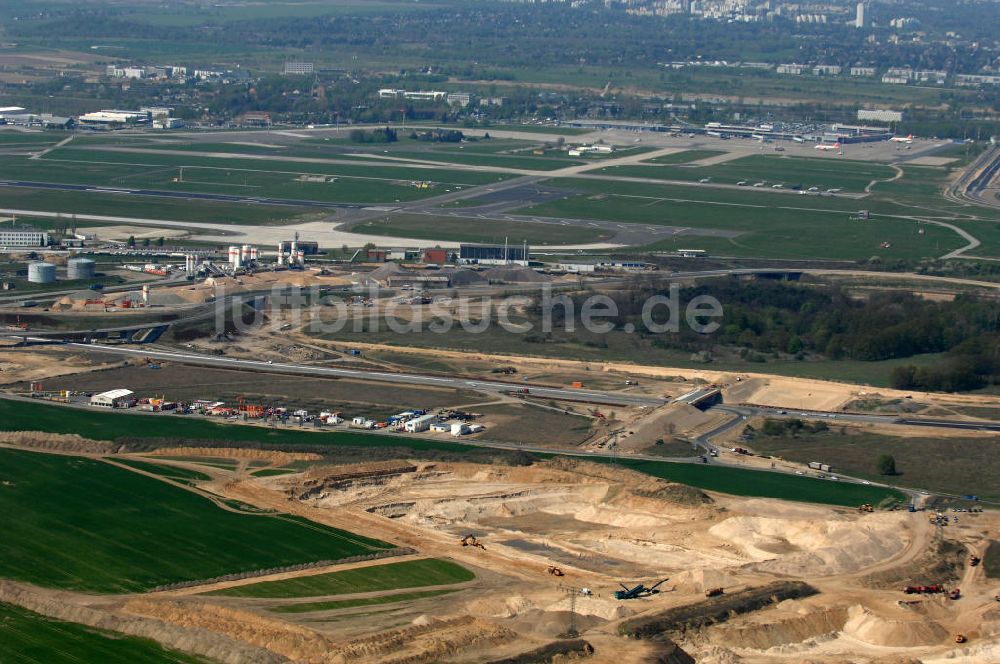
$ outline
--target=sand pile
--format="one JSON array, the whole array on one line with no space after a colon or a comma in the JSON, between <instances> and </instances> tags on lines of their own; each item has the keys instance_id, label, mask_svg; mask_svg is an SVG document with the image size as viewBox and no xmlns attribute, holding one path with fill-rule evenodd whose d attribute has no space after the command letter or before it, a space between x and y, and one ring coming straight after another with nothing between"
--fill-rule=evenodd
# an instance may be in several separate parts
<instances>
[{"instance_id":1,"label":"sand pile","mask_svg":"<svg viewBox=\"0 0 1000 664\"><path fill-rule=\"evenodd\" d=\"M161 448L144 454L148 456L166 456L199 457L257 460L267 461L277 465L284 465L296 461L316 461L324 459L321 455L310 453L298 453L242 448L208 448L186 447L172 447L170 448Z\"/></svg>"},{"instance_id":2,"label":"sand pile","mask_svg":"<svg viewBox=\"0 0 1000 664\"><path fill-rule=\"evenodd\" d=\"M404 271L396 262L389 262L365 274L359 275L358 283L375 284L383 284L387 283L389 278L397 275Z\"/></svg>"},{"instance_id":3,"label":"sand pile","mask_svg":"<svg viewBox=\"0 0 1000 664\"><path fill-rule=\"evenodd\" d=\"M488 283L488 279L479 272L470 269L458 268L441 269L441 274L450 278L452 286L458 287L467 286L483 285Z\"/></svg>"},{"instance_id":4,"label":"sand pile","mask_svg":"<svg viewBox=\"0 0 1000 664\"><path fill-rule=\"evenodd\" d=\"M537 608L531 600L521 595L515 595L504 598L492 597L479 598L471 601L467 604L467 613L475 615L483 615L496 618L511 618Z\"/></svg>"},{"instance_id":5,"label":"sand pile","mask_svg":"<svg viewBox=\"0 0 1000 664\"><path fill-rule=\"evenodd\" d=\"M34 432L10 431L8 432L0 432L0 444L29 448L34 450L53 451L103 455L115 452L117 445L106 441L99 441L87 439L75 434L61 434Z\"/></svg>"},{"instance_id":6,"label":"sand pile","mask_svg":"<svg viewBox=\"0 0 1000 664\"><path fill-rule=\"evenodd\" d=\"M863 606L855 605L848 610L848 619L843 628L844 634L869 644L879 646L911 647L923 645L934 645L944 643L949 637L948 631L938 623L922 618L910 620L888 619Z\"/></svg>"},{"instance_id":7,"label":"sand pile","mask_svg":"<svg viewBox=\"0 0 1000 664\"><path fill-rule=\"evenodd\" d=\"M574 607L577 615L592 616L608 620L614 620L626 617L632 613L621 601L596 597L586 597L580 596L575 598L575 602L571 602L570 597L564 597L555 602L544 606L544 612L564 612L568 613L571 609L571 603Z\"/></svg>"},{"instance_id":8,"label":"sand pile","mask_svg":"<svg viewBox=\"0 0 1000 664\"><path fill-rule=\"evenodd\" d=\"M541 274L527 267L515 266L499 266L486 270L482 276L491 282L512 283L545 283L550 282L554 279L549 275Z\"/></svg>"},{"instance_id":9,"label":"sand pile","mask_svg":"<svg viewBox=\"0 0 1000 664\"><path fill-rule=\"evenodd\" d=\"M713 643L722 646L760 650L766 650L791 644L800 644L809 640L824 637L833 638L843 627L847 619L847 610L842 608L815 609L793 599L779 605L775 611L753 616L748 616L746 620L740 620L720 625L710 631L710 638Z\"/></svg>"},{"instance_id":10,"label":"sand pile","mask_svg":"<svg viewBox=\"0 0 1000 664\"><path fill-rule=\"evenodd\" d=\"M153 601L144 599L127 601L123 609L130 614L157 619L179 626L206 629L287 657L294 660L323 661L324 655L334 649L334 643L312 630L248 612L202 602Z\"/></svg>"},{"instance_id":11,"label":"sand pile","mask_svg":"<svg viewBox=\"0 0 1000 664\"><path fill-rule=\"evenodd\" d=\"M762 563L755 566L762 571L793 576L825 576L854 572L894 556L903 550L908 527L904 515L892 513L872 515L856 519L803 520L742 516L732 517L712 527L709 532L715 536L737 545L751 558Z\"/></svg>"},{"instance_id":12,"label":"sand pile","mask_svg":"<svg viewBox=\"0 0 1000 664\"><path fill-rule=\"evenodd\" d=\"M701 568L682 572L671 579L671 583L681 592L703 592L707 589L720 587L724 588L735 586L738 582L736 577L721 570Z\"/></svg>"}]
</instances>

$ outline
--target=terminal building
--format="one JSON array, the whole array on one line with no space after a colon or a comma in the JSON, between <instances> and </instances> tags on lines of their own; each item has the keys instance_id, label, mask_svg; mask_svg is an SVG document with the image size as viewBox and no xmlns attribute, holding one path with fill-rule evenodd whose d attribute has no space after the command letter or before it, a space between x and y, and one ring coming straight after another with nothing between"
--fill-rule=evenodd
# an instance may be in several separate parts
<instances>
[{"instance_id":1,"label":"terminal building","mask_svg":"<svg viewBox=\"0 0 1000 664\"><path fill-rule=\"evenodd\" d=\"M459 252L459 262L467 264L498 265L516 264L527 267L531 250L525 242L519 245L510 245L505 243L496 245L488 244L461 244Z\"/></svg>"}]
</instances>

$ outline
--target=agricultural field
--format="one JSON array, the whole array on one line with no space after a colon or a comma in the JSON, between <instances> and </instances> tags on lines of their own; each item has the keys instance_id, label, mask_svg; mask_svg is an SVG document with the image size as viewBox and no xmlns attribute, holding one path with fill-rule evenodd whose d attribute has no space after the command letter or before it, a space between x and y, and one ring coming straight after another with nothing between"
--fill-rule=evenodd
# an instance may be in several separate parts
<instances>
[{"instance_id":1,"label":"agricultural field","mask_svg":"<svg viewBox=\"0 0 1000 664\"><path fill-rule=\"evenodd\" d=\"M276 613L300 613L337 610L351 608L357 608L382 605L431 598L456 592L452 589L442 589L430 591L397 593L373 597L314 602L302 602L291 604L286 604L270 607L269 610Z\"/></svg>"},{"instance_id":2,"label":"agricultural field","mask_svg":"<svg viewBox=\"0 0 1000 664\"><path fill-rule=\"evenodd\" d=\"M203 496L95 459L0 449L0 475L4 489L0 493L0 510L20 516L7 525L0 547L0 577L26 581L47 587L101 593L136 592L167 583L210 578L230 573L347 557L382 550L391 545L336 529L272 515L241 514L223 509Z\"/></svg>"},{"instance_id":3,"label":"agricultural field","mask_svg":"<svg viewBox=\"0 0 1000 664\"><path fill-rule=\"evenodd\" d=\"M61 664L99 663L104 664L199 664L206 661L180 652L165 649L155 642L69 622L52 619L13 605L0 603L0 660L6 664L36 663Z\"/></svg>"},{"instance_id":4,"label":"agricultural field","mask_svg":"<svg viewBox=\"0 0 1000 664\"><path fill-rule=\"evenodd\" d=\"M1000 489L995 480L995 461L1000 451L1000 436L989 437L903 438L876 434L849 428L842 430L834 428L827 432L777 436L756 435L750 444L752 450L800 462L820 461L831 465L834 471L875 481L890 482L896 485L956 495L975 494L986 500L1000 500ZM882 453L894 456L898 475L891 477L880 476L877 471L877 460Z\"/></svg>"},{"instance_id":5,"label":"agricultural field","mask_svg":"<svg viewBox=\"0 0 1000 664\"><path fill-rule=\"evenodd\" d=\"M457 564L446 560L432 559L421 559L358 568L324 574L251 584L205 593L214 596L266 598L274 599L314 597L448 585L470 581L476 577L473 573Z\"/></svg>"}]
</instances>

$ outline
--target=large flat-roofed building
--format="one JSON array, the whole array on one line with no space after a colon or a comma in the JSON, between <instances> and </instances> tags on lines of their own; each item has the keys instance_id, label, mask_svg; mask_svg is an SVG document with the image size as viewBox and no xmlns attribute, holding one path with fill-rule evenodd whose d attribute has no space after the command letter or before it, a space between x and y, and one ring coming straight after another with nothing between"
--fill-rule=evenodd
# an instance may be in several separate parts
<instances>
[{"instance_id":1,"label":"large flat-roofed building","mask_svg":"<svg viewBox=\"0 0 1000 664\"><path fill-rule=\"evenodd\" d=\"M102 126L117 124L127 125L130 124L143 124L151 122L151 114L147 111L111 110L100 110L79 116L78 120L81 125Z\"/></svg>"},{"instance_id":2,"label":"large flat-roofed building","mask_svg":"<svg viewBox=\"0 0 1000 664\"><path fill-rule=\"evenodd\" d=\"M284 68L283 73L286 75L310 75L314 73L314 63L310 62L294 61L289 61L284 63Z\"/></svg>"},{"instance_id":3,"label":"large flat-roofed building","mask_svg":"<svg viewBox=\"0 0 1000 664\"><path fill-rule=\"evenodd\" d=\"M43 247L49 245L49 237L47 232L28 228L0 228L0 247Z\"/></svg>"},{"instance_id":4,"label":"large flat-roofed building","mask_svg":"<svg viewBox=\"0 0 1000 664\"><path fill-rule=\"evenodd\" d=\"M903 118L903 112L883 109L859 109L857 112L857 119L860 121L870 121L888 123L895 123L902 122Z\"/></svg>"},{"instance_id":5,"label":"large flat-roofed building","mask_svg":"<svg viewBox=\"0 0 1000 664\"><path fill-rule=\"evenodd\" d=\"M461 244L459 254L459 259L461 263L497 265L516 264L527 266L530 254L530 249L527 244Z\"/></svg>"},{"instance_id":6,"label":"large flat-roofed building","mask_svg":"<svg viewBox=\"0 0 1000 664\"><path fill-rule=\"evenodd\" d=\"M109 408L128 408L133 406L137 403L137 399L132 391L125 389L117 389L93 395L90 400L90 406Z\"/></svg>"}]
</instances>

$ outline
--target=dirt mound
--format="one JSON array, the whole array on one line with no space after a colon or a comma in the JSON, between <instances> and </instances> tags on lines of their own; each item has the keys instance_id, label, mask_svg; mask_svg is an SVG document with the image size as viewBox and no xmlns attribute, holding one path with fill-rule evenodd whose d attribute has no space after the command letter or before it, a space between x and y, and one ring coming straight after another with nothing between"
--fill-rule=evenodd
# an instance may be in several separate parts
<instances>
[{"instance_id":1,"label":"dirt mound","mask_svg":"<svg viewBox=\"0 0 1000 664\"><path fill-rule=\"evenodd\" d=\"M125 616L75 604L70 594L38 591L26 585L0 580L0 601L15 604L48 617L153 640L167 647L198 655L225 664L277 664L288 660L267 650L249 645L214 632L198 628L189 628L145 617Z\"/></svg>"},{"instance_id":2,"label":"dirt mound","mask_svg":"<svg viewBox=\"0 0 1000 664\"><path fill-rule=\"evenodd\" d=\"M454 287L477 285L482 285L488 283L488 279L478 272L470 269L449 269L441 270L441 274L450 277L451 282Z\"/></svg>"},{"instance_id":3,"label":"dirt mound","mask_svg":"<svg viewBox=\"0 0 1000 664\"><path fill-rule=\"evenodd\" d=\"M760 563L754 566L762 571L790 576L824 576L854 572L896 555L904 549L906 540L900 535L907 532L906 517L900 512L867 516L859 519L800 520L765 517L733 516L709 529L710 534L740 546L746 554Z\"/></svg>"},{"instance_id":4,"label":"dirt mound","mask_svg":"<svg viewBox=\"0 0 1000 664\"><path fill-rule=\"evenodd\" d=\"M468 648L496 645L515 639L517 635L511 630L471 616L441 621L431 621L426 625L413 625L409 627L384 632L338 645L328 660L337 664L352 664L359 661L371 661L383 664L416 664L439 661L442 657L459 653Z\"/></svg>"},{"instance_id":5,"label":"dirt mound","mask_svg":"<svg viewBox=\"0 0 1000 664\"><path fill-rule=\"evenodd\" d=\"M245 611L241 611L203 602L156 601L144 599L127 601L123 610L133 615L157 619L182 627L205 629L279 654L293 660L324 661L325 654L335 649L335 644L321 635L306 628L267 618Z\"/></svg>"},{"instance_id":6,"label":"dirt mound","mask_svg":"<svg viewBox=\"0 0 1000 664\"><path fill-rule=\"evenodd\" d=\"M379 267L366 274L362 275L360 281L363 283L386 283L390 277L400 274L403 270L397 263L391 262Z\"/></svg>"},{"instance_id":7,"label":"dirt mound","mask_svg":"<svg viewBox=\"0 0 1000 664\"><path fill-rule=\"evenodd\" d=\"M710 641L716 645L737 648L748 648L763 650L787 644L798 643L814 638L838 632L842 629L847 619L847 609L841 608L814 610L799 605L797 610L789 611L783 615L769 610L765 615L749 617L745 620L718 626L710 632ZM786 602L785 604L798 604L795 602ZM776 611L781 611L783 607L779 606Z\"/></svg>"},{"instance_id":8,"label":"dirt mound","mask_svg":"<svg viewBox=\"0 0 1000 664\"><path fill-rule=\"evenodd\" d=\"M284 465L296 461L317 461L323 459L321 455L310 453L295 453L272 451L247 448L208 448L186 447L173 447L171 448L161 448L145 454L148 456L171 456L225 458L244 460L256 460L267 461L277 465Z\"/></svg>"},{"instance_id":9,"label":"dirt mound","mask_svg":"<svg viewBox=\"0 0 1000 664\"><path fill-rule=\"evenodd\" d=\"M491 282L514 283L543 283L550 282L554 279L549 275L541 274L527 267L515 266L499 266L487 270L481 275Z\"/></svg>"},{"instance_id":10,"label":"dirt mound","mask_svg":"<svg viewBox=\"0 0 1000 664\"><path fill-rule=\"evenodd\" d=\"M606 465L567 457L555 457L537 465L567 472L624 484L629 488L634 495L668 501L684 505L706 505L714 502L711 497L700 490L689 486L651 477L645 474L625 469L610 467Z\"/></svg>"},{"instance_id":11,"label":"dirt mound","mask_svg":"<svg viewBox=\"0 0 1000 664\"><path fill-rule=\"evenodd\" d=\"M861 579L861 583L870 588L885 589L908 585L920 585L928 583L950 584L959 579L964 569L968 549L964 545L936 536L932 543L918 557L904 565L866 576Z\"/></svg>"},{"instance_id":12,"label":"dirt mound","mask_svg":"<svg viewBox=\"0 0 1000 664\"><path fill-rule=\"evenodd\" d=\"M488 664L546 664L569 661L579 658L588 657L594 653L594 647L586 641L580 640L560 641L550 643L530 651L511 657L493 661Z\"/></svg>"},{"instance_id":13,"label":"dirt mound","mask_svg":"<svg viewBox=\"0 0 1000 664\"><path fill-rule=\"evenodd\" d=\"M673 436L685 436L692 437L718 425L731 417L725 414L707 413L686 403L671 403L658 409L635 424L633 434L624 438L620 443L622 449L641 449L654 445L658 439L669 439Z\"/></svg>"},{"instance_id":14,"label":"dirt mound","mask_svg":"<svg viewBox=\"0 0 1000 664\"><path fill-rule=\"evenodd\" d=\"M16 431L12 432L0 432L0 444L22 447L34 450L57 452L65 452L102 455L114 453L118 445L105 441L98 441L84 438L76 434L61 434L34 432Z\"/></svg>"},{"instance_id":15,"label":"dirt mound","mask_svg":"<svg viewBox=\"0 0 1000 664\"><path fill-rule=\"evenodd\" d=\"M738 580L732 575L720 570L707 568L698 569L685 571L671 579L671 583L679 590L683 592L703 592L709 588L730 587L738 584Z\"/></svg>"},{"instance_id":16,"label":"dirt mound","mask_svg":"<svg viewBox=\"0 0 1000 664\"><path fill-rule=\"evenodd\" d=\"M865 607L856 604L848 610L848 619L843 628L844 634L869 644L879 646L912 647L922 645L935 645L945 642L949 636L948 631L938 623L922 617L910 620L890 619L879 615Z\"/></svg>"},{"instance_id":17,"label":"dirt mound","mask_svg":"<svg viewBox=\"0 0 1000 664\"><path fill-rule=\"evenodd\" d=\"M764 586L751 588L741 591L701 601L691 605L675 607L659 613L629 620L620 624L619 631L622 635L638 638L652 638L668 633L684 633L690 630L699 630L705 627L727 621L741 614L753 612L785 600L806 597L816 594L816 590L807 584L800 582L776 582Z\"/></svg>"}]
</instances>

